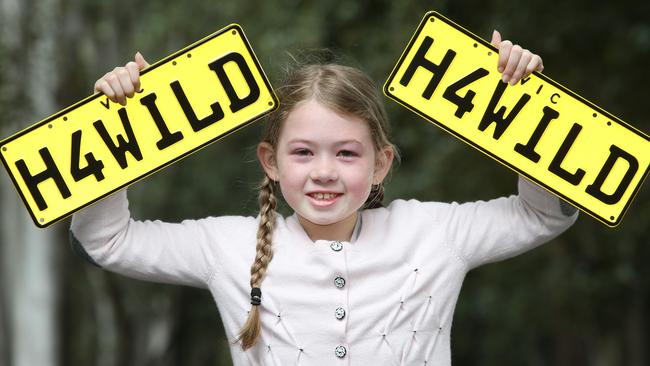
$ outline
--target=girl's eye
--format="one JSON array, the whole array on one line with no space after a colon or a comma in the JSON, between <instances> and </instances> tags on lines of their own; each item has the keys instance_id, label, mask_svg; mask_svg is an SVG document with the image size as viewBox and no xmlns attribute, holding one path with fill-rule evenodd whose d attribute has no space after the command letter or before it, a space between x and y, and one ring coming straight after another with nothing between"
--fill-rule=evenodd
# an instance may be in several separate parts
<instances>
[{"instance_id":1,"label":"girl's eye","mask_svg":"<svg viewBox=\"0 0 650 366\"><path fill-rule=\"evenodd\" d=\"M311 155L311 152L307 149L297 149L293 151L293 154L300 156L307 156Z\"/></svg>"},{"instance_id":2,"label":"girl's eye","mask_svg":"<svg viewBox=\"0 0 650 366\"><path fill-rule=\"evenodd\" d=\"M338 152L339 156L346 158L355 157L359 155L356 152L348 150L342 150Z\"/></svg>"}]
</instances>

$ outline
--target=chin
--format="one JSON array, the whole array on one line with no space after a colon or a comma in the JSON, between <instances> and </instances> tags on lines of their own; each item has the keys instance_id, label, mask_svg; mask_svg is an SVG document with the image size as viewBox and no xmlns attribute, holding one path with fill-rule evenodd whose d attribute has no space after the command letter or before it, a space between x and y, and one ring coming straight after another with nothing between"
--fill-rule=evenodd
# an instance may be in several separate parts
<instances>
[{"instance_id":1,"label":"chin","mask_svg":"<svg viewBox=\"0 0 650 366\"><path fill-rule=\"evenodd\" d=\"M343 220L344 220L344 218L338 217L325 217L313 215L299 215L301 216L306 220L313 224L323 226L331 225L339 222Z\"/></svg>"},{"instance_id":2,"label":"chin","mask_svg":"<svg viewBox=\"0 0 650 366\"><path fill-rule=\"evenodd\" d=\"M306 218L307 220L313 224L317 225L324 226L330 225L338 222L342 220L328 219L316 219Z\"/></svg>"}]
</instances>

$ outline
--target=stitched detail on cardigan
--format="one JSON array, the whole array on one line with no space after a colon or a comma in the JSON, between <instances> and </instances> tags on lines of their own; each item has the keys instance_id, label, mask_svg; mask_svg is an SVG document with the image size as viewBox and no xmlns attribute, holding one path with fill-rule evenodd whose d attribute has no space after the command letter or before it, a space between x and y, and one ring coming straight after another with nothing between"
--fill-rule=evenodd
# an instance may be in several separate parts
<instances>
[{"instance_id":1,"label":"stitched detail on cardigan","mask_svg":"<svg viewBox=\"0 0 650 366\"><path fill-rule=\"evenodd\" d=\"M451 238L450 230L444 228L445 237L443 241L445 246L448 248L451 253L451 255L461 262L466 272L470 271L469 270L469 266L467 262L461 255L456 247L456 238ZM430 215L427 211L426 215L431 219L432 226L433 224L444 225L446 228L450 226L444 223L440 220L436 219L433 215ZM455 203L451 203L452 209L457 209L452 206L459 204Z\"/></svg>"},{"instance_id":2,"label":"stitched detail on cardigan","mask_svg":"<svg viewBox=\"0 0 650 366\"><path fill-rule=\"evenodd\" d=\"M270 364L276 366L280 365L282 364L278 363L274 353L272 352L271 345L268 341L264 332L262 332L259 339L257 344L252 348L245 351L242 351L251 365L256 366L264 366L269 365L267 358L272 359ZM260 347L264 349L261 351L262 359L259 360L255 359L252 351L256 348ZM231 342L233 344L237 344L241 347L241 341L242 340L238 341L236 339ZM241 318L242 324L245 322L245 318ZM245 317L249 316L246 313ZM239 349L241 352L241 348Z\"/></svg>"},{"instance_id":3,"label":"stitched detail on cardigan","mask_svg":"<svg viewBox=\"0 0 650 366\"><path fill-rule=\"evenodd\" d=\"M438 329L433 331L434 336L431 340L431 344L435 344L435 342L441 329L441 321L439 316L436 312L435 304L432 298L432 295L428 295L426 300L426 304L421 312L420 316L417 319L417 324L414 324L412 331L413 335L410 342L411 342L403 355L402 359L402 363L404 363L406 358L411 350L413 342L417 342L416 337L423 324L427 314L431 308L434 316L437 314L438 316L430 320L434 321ZM430 345L429 350L427 354L425 354L425 361L426 363L426 358L430 352L432 345ZM422 348L423 344L419 347Z\"/></svg>"},{"instance_id":4,"label":"stitched detail on cardigan","mask_svg":"<svg viewBox=\"0 0 650 366\"><path fill-rule=\"evenodd\" d=\"M437 332L434 332L434 336L430 343L428 348L425 354L425 359L424 364L427 365L429 359L431 359L435 346L440 337L440 334L442 330L442 328L440 325Z\"/></svg>"},{"instance_id":5,"label":"stitched detail on cardigan","mask_svg":"<svg viewBox=\"0 0 650 366\"><path fill-rule=\"evenodd\" d=\"M400 360L398 356L394 351L389 342L389 338L387 334L386 333L382 333L381 335L382 339L382 344L385 344L396 363L399 363Z\"/></svg>"},{"instance_id":6,"label":"stitched detail on cardigan","mask_svg":"<svg viewBox=\"0 0 650 366\"><path fill-rule=\"evenodd\" d=\"M412 281L409 281L405 282L405 285L409 283L410 282L411 287L406 290L402 291L402 294L399 301L403 303L406 300L407 296L413 293L413 289L414 289L418 274L418 270L416 268L411 274L409 277L412 277Z\"/></svg>"},{"instance_id":7,"label":"stitched detail on cardigan","mask_svg":"<svg viewBox=\"0 0 650 366\"><path fill-rule=\"evenodd\" d=\"M299 348L298 353L298 355L296 361L296 365L299 365L300 363L301 356L303 352L303 348Z\"/></svg>"},{"instance_id":8,"label":"stitched detail on cardigan","mask_svg":"<svg viewBox=\"0 0 650 366\"><path fill-rule=\"evenodd\" d=\"M416 277L418 272L413 271L405 281L405 288L410 282L411 284L409 293L407 296L407 291L404 287L400 296L400 300L397 305L393 310L386 323L383 329L382 334L388 334L392 329L393 324L397 317L400 311L405 310L404 305L405 300L410 294L414 287L415 282L415 278L413 281L409 281L410 277Z\"/></svg>"},{"instance_id":9,"label":"stitched detail on cardigan","mask_svg":"<svg viewBox=\"0 0 650 366\"><path fill-rule=\"evenodd\" d=\"M432 353L439 341L442 328L440 327L436 329L416 332L408 331L402 331L391 334L382 334L379 331L380 342L379 346L386 348L391 357L385 359L383 364L388 365L414 365L416 360L418 365L431 359ZM407 337L410 339L402 343L401 342L402 337ZM395 351L402 345L402 350L399 354Z\"/></svg>"},{"instance_id":10,"label":"stitched detail on cardigan","mask_svg":"<svg viewBox=\"0 0 650 366\"><path fill-rule=\"evenodd\" d=\"M434 334L436 339L441 328L439 317L434 317L429 320L435 322L437 329L431 330L424 330L423 324L429 313L436 310L431 295L427 295L423 302L417 301L422 298L413 298L418 276L422 274L420 268L412 270L410 277L405 280L398 305L391 312L386 323L380 333L382 339L382 343L385 343L398 365L404 365L410 362L409 357L412 353L414 347L422 349L424 345L420 343L421 338L416 337L423 332ZM409 326L408 330L403 329L395 332L393 328L398 318L409 312L411 312L410 317L416 319ZM402 343L395 343L390 341L393 334L400 339L405 336L409 338ZM398 347L401 349L394 349Z\"/></svg>"},{"instance_id":11,"label":"stitched detail on cardigan","mask_svg":"<svg viewBox=\"0 0 650 366\"><path fill-rule=\"evenodd\" d=\"M217 266L217 261L221 261L221 256L219 255L211 255L211 256L213 260L209 262L211 263L211 267L206 280L206 286L209 288L210 285L214 279L214 278L216 274L218 265ZM212 244L210 238L211 237L206 234L208 244ZM216 244L215 242L215 246L217 246Z\"/></svg>"},{"instance_id":12,"label":"stitched detail on cardigan","mask_svg":"<svg viewBox=\"0 0 650 366\"><path fill-rule=\"evenodd\" d=\"M438 336L438 330L429 330L431 331L413 332L410 338L410 342L403 355L400 365L408 365L421 364L427 364L427 354L425 354L425 348L430 349L431 345L435 343Z\"/></svg>"},{"instance_id":13,"label":"stitched detail on cardigan","mask_svg":"<svg viewBox=\"0 0 650 366\"><path fill-rule=\"evenodd\" d=\"M71 229L69 230L69 242L74 253L76 254L91 264L99 268L103 268L97 263L93 259L87 252L80 242L75 236Z\"/></svg>"},{"instance_id":14,"label":"stitched detail on cardigan","mask_svg":"<svg viewBox=\"0 0 650 366\"><path fill-rule=\"evenodd\" d=\"M444 240L444 244L449 248L453 256L461 262L465 270L465 272L468 272L470 268L467 262L461 255L458 251L455 235L452 239L450 230L445 230L446 240Z\"/></svg>"},{"instance_id":15,"label":"stitched detail on cardigan","mask_svg":"<svg viewBox=\"0 0 650 366\"><path fill-rule=\"evenodd\" d=\"M278 362L276 362L276 358L274 353L272 351L271 346L269 343L267 346L267 352L268 352L270 356L274 366L278 366Z\"/></svg>"},{"instance_id":16,"label":"stitched detail on cardigan","mask_svg":"<svg viewBox=\"0 0 650 366\"><path fill-rule=\"evenodd\" d=\"M272 299L272 298L267 295L265 299L266 305L261 308L264 311L269 313L277 319L275 324L276 328L279 324L282 329L289 338L295 347L297 353L297 365L299 362L301 353L305 352L304 351L304 347L299 343L290 329L287 323L283 318L282 313L282 309L278 307Z\"/></svg>"},{"instance_id":17,"label":"stitched detail on cardigan","mask_svg":"<svg viewBox=\"0 0 650 366\"><path fill-rule=\"evenodd\" d=\"M417 317L417 321L414 325L413 327L413 331L416 331L421 327L428 312L429 308L433 308L435 312L435 306L431 304L433 303L432 297L430 294L427 299L425 307L421 310L421 313L419 317Z\"/></svg>"},{"instance_id":18,"label":"stitched detail on cardigan","mask_svg":"<svg viewBox=\"0 0 650 366\"><path fill-rule=\"evenodd\" d=\"M405 345L404 345L402 350L402 354L400 362L400 365L403 366L405 365L406 358L408 355L412 347L415 340L416 331L415 333L414 331L412 335L410 338L407 342L409 343Z\"/></svg>"},{"instance_id":19,"label":"stitched detail on cardigan","mask_svg":"<svg viewBox=\"0 0 650 366\"><path fill-rule=\"evenodd\" d=\"M213 262L211 265L210 271L208 273L208 277L206 282L206 286L209 287L213 280L216 274L217 270L217 264ZM213 260L216 262L218 259Z\"/></svg>"}]
</instances>

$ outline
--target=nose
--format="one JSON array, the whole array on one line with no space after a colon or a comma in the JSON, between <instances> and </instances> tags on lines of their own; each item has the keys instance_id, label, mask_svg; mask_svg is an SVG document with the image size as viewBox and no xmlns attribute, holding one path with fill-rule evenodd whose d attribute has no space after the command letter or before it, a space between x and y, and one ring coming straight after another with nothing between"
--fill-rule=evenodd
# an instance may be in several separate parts
<instances>
[{"instance_id":1,"label":"nose","mask_svg":"<svg viewBox=\"0 0 650 366\"><path fill-rule=\"evenodd\" d=\"M324 182L334 181L338 179L338 172L335 163L326 157L322 157L316 161L310 173L310 177L313 181Z\"/></svg>"}]
</instances>

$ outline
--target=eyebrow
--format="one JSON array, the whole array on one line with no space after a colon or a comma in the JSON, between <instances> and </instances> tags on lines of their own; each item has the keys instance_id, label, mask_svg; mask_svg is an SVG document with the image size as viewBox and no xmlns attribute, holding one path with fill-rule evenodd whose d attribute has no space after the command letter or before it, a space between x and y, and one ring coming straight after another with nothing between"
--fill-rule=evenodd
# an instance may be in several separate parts
<instances>
[{"instance_id":1,"label":"eyebrow","mask_svg":"<svg viewBox=\"0 0 650 366\"><path fill-rule=\"evenodd\" d=\"M361 142L355 139L351 139L347 140L337 141L334 145L337 146L349 144L356 144L363 145ZM289 141L288 140L288 144L303 143L309 145L314 144L314 141L310 140L300 139L294 139Z\"/></svg>"}]
</instances>

